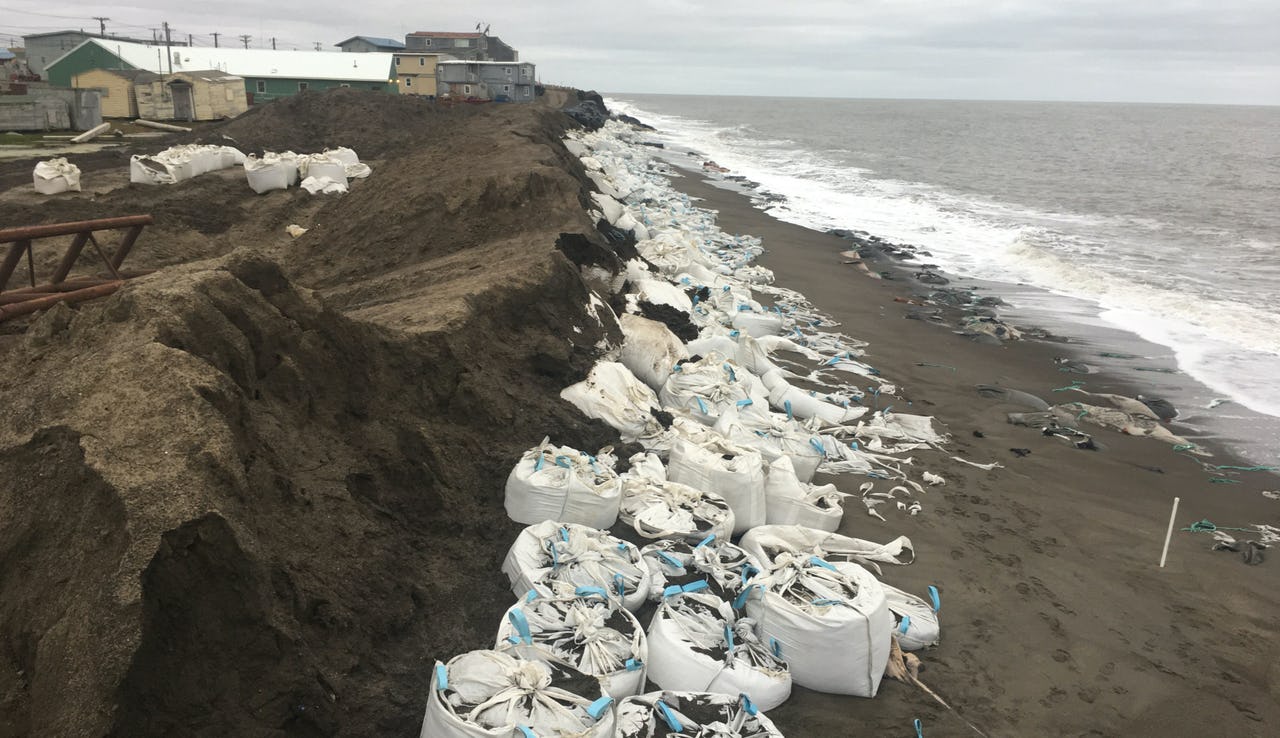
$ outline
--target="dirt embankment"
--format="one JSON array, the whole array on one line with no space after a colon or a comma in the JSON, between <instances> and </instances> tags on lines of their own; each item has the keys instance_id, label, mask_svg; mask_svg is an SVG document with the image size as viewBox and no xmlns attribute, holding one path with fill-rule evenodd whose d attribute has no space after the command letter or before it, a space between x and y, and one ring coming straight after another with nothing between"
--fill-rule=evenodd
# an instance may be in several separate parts
<instances>
[{"instance_id":1,"label":"dirt embankment","mask_svg":"<svg viewBox=\"0 0 1280 738\"><path fill-rule=\"evenodd\" d=\"M316 199L296 190L255 197L242 181L213 173L172 187L110 186L25 210L19 193L0 193L0 223L10 225L151 211L159 222L138 244L136 265L167 267L107 299L48 312L0 341L0 557L0 735L411 735L416 733L433 659L486 645L511 595L497 569L516 527L501 514L502 485L514 457L550 431L558 442L593 449L612 441L614 432L558 399L558 390L590 368L596 342L617 332L586 314L589 292L568 254L609 262L605 245L583 213L583 173L557 140L568 120L551 108L507 106L442 111L405 99L344 91L268 105L203 135L231 135L242 148L314 150L349 144L374 164L374 174L340 199ZM295 242L282 233L294 221L312 230Z\"/></svg>"}]
</instances>

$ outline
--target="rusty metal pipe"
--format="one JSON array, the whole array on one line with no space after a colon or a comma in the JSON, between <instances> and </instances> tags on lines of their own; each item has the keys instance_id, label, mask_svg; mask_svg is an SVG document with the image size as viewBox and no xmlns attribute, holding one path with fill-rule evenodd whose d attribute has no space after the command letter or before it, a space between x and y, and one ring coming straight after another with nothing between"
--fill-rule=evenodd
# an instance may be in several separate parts
<instances>
[{"instance_id":1,"label":"rusty metal pipe","mask_svg":"<svg viewBox=\"0 0 1280 738\"><path fill-rule=\"evenodd\" d=\"M142 225L150 225L154 223L153 217L149 214L73 222L22 227L0 230L0 244L18 241L74 234L87 231L118 229Z\"/></svg>"},{"instance_id":2,"label":"rusty metal pipe","mask_svg":"<svg viewBox=\"0 0 1280 738\"><path fill-rule=\"evenodd\" d=\"M0 305L0 323L11 318L36 312L51 307L59 302L76 303L109 295L117 291L125 283L122 279L99 285L50 296L33 299L10 305Z\"/></svg>"},{"instance_id":3,"label":"rusty metal pipe","mask_svg":"<svg viewBox=\"0 0 1280 738\"><path fill-rule=\"evenodd\" d=\"M16 241L10 245L10 249L4 260L0 265L0 290L2 290L20 261L25 251L25 243Z\"/></svg>"},{"instance_id":4,"label":"rusty metal pipe","mask_svg":"<svg viewBox=\"0 0 1280 738\"><path fill-rule=\"evenodd\" d=\"M56 270L51 281L55 283L64 281L80 255L91 234L90 232L85 231L77 234L65 253L63 258Z\"/></svg>"}]
</instances>

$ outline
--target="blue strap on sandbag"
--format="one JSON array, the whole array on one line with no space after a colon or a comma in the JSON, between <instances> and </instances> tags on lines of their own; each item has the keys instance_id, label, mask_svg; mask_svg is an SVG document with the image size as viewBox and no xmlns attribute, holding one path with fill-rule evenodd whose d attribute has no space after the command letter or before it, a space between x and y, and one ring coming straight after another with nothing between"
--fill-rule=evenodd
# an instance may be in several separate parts
<instances>
[{"instance_id":1,"label":"blue strap on sandbag","mask_svg":"<svg viewBox=\"0 0 1280 738\"><path fill-rule=\"evenodd\" d=\"M734 404L739 408L749 406L753 404L753 400L749 398L742 400L738 401Z\"/></svg>"},{"instance_id":2,"label":"blue strap on sandbag","mask_svg":"<svg viewBox=\"0 0 1280 738\"><path fill-rule=\"evenodd\" d=\"M826 454L825 447L819 439L815 438L811 438L809 441L810 445L817 451L825 458Z\"/></svg>"},{"instance_id":3,"label":"blue strap on sandbag","mask_svg":"<svg viewBox=\"0 0 1280 738\"><path fill-rule=\"evenodd\" d=\"M627 671L637 671L643 668L644 662L638 658L630 658L625 663L625 667Z\"/></svg>"},{"instance_id":4,"label":"blue strap on sandbag","mask_svg":"<svg viewBox=\"0 0 1280 738\"><path fill-rule=\"evenodd\" d=\"M727 623L724 627L724 634L728 650L731 651L735 648L735 640L732 629Z\"/></svg>"},{"instance_id":5,"label":"blue strap on sandbag","mask_svg":"<svg viewBox=\"0 0 1280 738\"><path fill-rule=\"evenodd\" d=\"M744 585L756 574L761 573L755 567L749 564L744 564L741 570L741 580Z\"/></svg>"},{"instance_id":6,"label":"blue strap on sandbag","mask_svg":"<svg viewBox=\"0 0 1280 738\"><path fill-rule=\"evenodd\" d=\"M540 453L535 463L534 471L540 471L546 458Z\"/></svg>"},{"instance_id":7,"label":"blue strap on sandbag","mask_svg":"<svg viewBox=\"0 0 1280 738\"><path fill-rule=\"evenodd\" d=\"M700 591L709 587L708 581L704 579L688 583L682 587L684 592L689 593Z\"/></svg>"},{"instance_id":8,"label":"blue strap on sandbag","mask_svg":"<svg viewBox=\"0 0 1280 738\"><path fill-rule=\"evenodd\" d=\"M706 405L703 400L699 397L695 397L699 410L703 415L707 414L707 409Z\"/></svg>"},{"instance_id":9,"label":"blue strap on sandbag","mask_svg":"<svg viewBox=\"0 0 1280 738\"><path fill-rule=\"evenodd\" d=\"M449 684L447 667L443 664L437 663L435 668L436 686L437 691L443 691L447 689Z\"/></svg>"},{"instance_id":10,"label":"blue strap on sandbag","mask_svg":"<svg viewBox=\"0 0 1280 738\"><path fill-rule=\"evenodd\" d=\"M775 658L782 659L782 647L780 642L775 638L770 637L770 642L771 650Z\"/></svg>"},{"instance_id":11,"label":"blue strap on sandbag","mask_svg":"<svg viewBox=\"0 0 1280 738\"><path fill-rule=\"evenodd\" d=\"M536 734L529 727L522 725L517 725L517 730L519 730L524 738L538 738Z\"/></svg>"},{"instance_id":12,"label":"blue strap on sandbag","mask_svg":"<svg viewBox=\"0 0 1280 738\"><path fill-rule=\"evenodd\" d=\"M619 596L625 596L626 592L624 576L620 573L615 573L613 579L616 591Z\"/></svg>"},{"instance_id":13,"label":"blue strap on sandbag","mask_svg":"<svg viewBox=\"0 0 1280 738\"><path fill-rule=\"evenodd\" d=\"M710 534L697 544L694 548L699 548L703 546L708 545L716 539L716 534Z\"/></svg>"},{"instance_id":14,"label":"blue strap on sandbag","mask_svg":"<svg viewBox=\"0 0 1280 738\"><path fill-rule=\"evenodd\" d=\"M763 589L762 585L751 585L743 590L733 602L732 605L734 609L742 609L745 605L752 590L758 588Z\"/></svg>"},{"instance_id":15,"label":"blue strap on sandbag","mask_svg":"<svg viewBox=\"0 0 1280 738\"><path fill-rule=\"evenodd\" d=\"M525 603L531 602L539 596L538 592L534 589L530 589L525 596Z\"/></svg>"},{"instance_id":16,"label":"blue strap on sandbag","mask_svg":"<svg viewBox=\"0 0 1280 738\"><path fill-rule=\"evenodd\" d=\"M569 531L567 527L563 526L559 530L562 541L569 542Z\"/></svg>"},{"instance_id":17,"label":"blue strap on sandbag","mask_svg":"<svg viewBox=\"0 0 1280 738\"><path fill-rule=\"evenodd\" d=\"M595 596L607 601L609 597L607 592L603 587L587 585L575 587L575 596L581 598L589 598Z\"/></svg>"},{"instance_id":18,"label":"blue strap on sandbag","mask_svg":"<svg viewBox=\"0 0 1280 738\"><path fill-rule=\"evenodd\" d=\"M913 726L915 729L917 738L923 738L923 732L922 721L916 717L913 722Z\"/></svg>"},{"instance_id":19,"label":"blue strap on sandbag","mask_svg":"<svg viewBox=\"0 0 1280 738\"><path fill-rule=\"evenodd\" d=\"M625 542L621 542L617 544L617 549L620 551L624 551L628 548Z\"/></svg>"},{"instance_id":20,"label":"blue strap on sandbag","mask_svg":"<svg viewBox=\"0 0 1280 738\"><path fill-rule=\"evenodd\" d=\"M674 713L662 700L658 700L655 706L659 714L670 729L679 733L684 731L684 727Z\"/></svg>"},{"instance_id":21,"label":"blue strap on sandbag","mask_svg":"<svg viewBox=\"0 0 1280 738\"><path fill-rule=\"evenodd\" d=\"M812 565L819 566L834 572L838 572L838 569L832 564L816 556L811 556L808 562Z\"/></svg>"},{"instance_id":22,"label":"blue strap on sandbag","mask_svg":"<svg viewBox=\"0 0 1280 738\"><path fill-rule=\"evenodd\" d=\"M736 374L733 368L727 363L723 364L723 369L728 373L730 382L736 382Z\"/></svg>"},{"instance_id":23,"label":"blue strap on sandbag","mask_svg":"<svg viewBox=\"0 0 1280 738\"><path fill-rule=\"evenodd\" d=\"M741 692L740 699L743 709L750 715L755 716L758 712L758 707L752 702L747 694Z\"/></svg>"},{"instance_id":24,"label":"blue strap on sandbag","mask_svg":"<svg viewBox=\"0 0 1280 738\"><path fill-rule=\"evenodd\" d=\"M514 609L508 612L508 618L519 635L521 640L527 644L531 645L533 643L529 624L524 613L517 609Z\"/></svg>"},{"instance_id":25,"label":"blue strap on sandbag","mask_svg":"<svg viewBox=\"0 0 1280 738\"><path fill-rule=\"evenodd\" d=\"M910 627L911 619L910 615L904 615L901 621L898 629L901 634L906 634Z\"/></svg>"},{"instance_id":26,"label":"blue strap on sandbag","mask_svg":"<svg viewBox=\"0 0 1280 738\"><path fill-rule=\"evenodd\" d=\"M846 604L843 600L827 598L818 598L811 601L811 605L818 606L833 606Z\"/></svg>"},{"instance_id":27,"label":"blue strap on sandbag","mask_svg":"<svg viewBox=\"0 0 1280 738\"><path fill-rule=\"evenodd\" d=\"M567 456L559 455L554 460L555 465L567 469L572 469L571 464Z\"/></svg>"},{"instance_id":28,"label":"blue strap on sandbag","mask_svg":"<svg viewBox=\"0 0 1280 738\"><path fill-rule=\"evenodd\" d=\"M606 695L599 698L593 702L587 709L587 713L594 719L599 720L601 716L613 701L612 697Z\"/></svg>"},{"instance_id":29,"label":"blue strap on sandbag","mask_svg":"<svg viewBox=\"0 0 1280 738\"><path fill-rule=\"evenodd\" d=\"M668 553L663 551L658 551L658 556L662 561L675 568L680 569L684 569L684 564L680 560Z\"/></svg>"},{"instance_id":30,"label":"blue strap on sandbag","mask_svg":"<svg viewBox=\"0 0 1280 738\"><path fill-rule=\"evenodd\" d=\"M784 401L784 407L789 421L790 420L794 420L794 417L792 409L792 405L790 400Z\"/></svg>"},{"instance_id":31,"label":"blue strap on sandbag","mask_svg":"<svg viewBox=\"0 0 1280 738\"><path fill-rule=\"evenodd\" d=\"M939 612L941 607L939 591L937 587L933 585L929 585L927 589L931 599L934 612Z\"/></svg>"},{"instance_id":32,"label":"blue strap on sandbag","mask_svg":"<svg viewBox=\"0 0 1280 738\"><path fill-rule=\"evenodd\" d=\"M740 336L740 331L736 329L730 331L729 336L732 338L736 338Z\"/></svg>"},{"instance_id":33,"label":"blue strap on sandbag","mask_svg":"<svg viewBox=\"0 0 1280 738\"><path fill-rule=\"evenodd\" d=\"M559 567L558 550L557 552L555 541L549 542L548 547L552 557L552 566L553 570L557 570Z\"/></svg>"}]
</instances>

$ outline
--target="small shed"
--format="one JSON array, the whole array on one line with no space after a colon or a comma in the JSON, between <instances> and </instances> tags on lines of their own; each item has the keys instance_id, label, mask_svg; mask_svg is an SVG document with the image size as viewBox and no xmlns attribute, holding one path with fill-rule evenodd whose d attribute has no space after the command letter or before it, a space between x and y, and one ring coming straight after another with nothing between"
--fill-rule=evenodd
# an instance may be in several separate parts
<instances>
[{"instance_id":1,"label":"small shed","mask_svg":"<svg viewBox=\"0 0 1280 738\"><path fill-rule=\"evenodd\" d=\"M179 71L168 75L140 72L134 82L139 117L151 119L191 121L231 118L246 111L248 107L245 79L218 70Z\"/></svg>"},{"instance_id":2,"label":"small shed","mask_svg":"<svg viewBox=\"0 0 1280 738\"><path fill-rule=\"evenodd\" d=\"M134 80L144 72L130 69L92 69L73 76L71 83L72 88L96 90L100 94L102 116L109 118L137 118L139 114L134 88Z\"/></svg>"}]
</instances>

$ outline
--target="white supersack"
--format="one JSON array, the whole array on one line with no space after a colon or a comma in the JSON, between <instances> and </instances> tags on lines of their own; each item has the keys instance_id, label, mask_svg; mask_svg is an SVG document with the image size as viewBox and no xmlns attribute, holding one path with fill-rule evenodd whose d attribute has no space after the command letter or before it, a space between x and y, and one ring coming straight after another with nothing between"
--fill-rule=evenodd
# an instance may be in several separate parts
<instances>
[{"instance_id":1,"label":"white supersack","mask_svg":"<svg viewBox=\"0 0 1280 738\"><path fill-rule=\"evenodd\" d=\"M762 572L761 564L751 555L725 538L710 535L695 544L687 540L671 539L659 540L642 548L641 553L652 576L651 600L659 601L668 586L682 586L701 580L709 584L708 592L727 600L733 600L754 576Z\"/></svg>"},{"instance_id":2,"label":"white supersack","mask_svg":"<svg viewBox=\"0 0 1280 738\"><path fill-rule=\"evenodd\" d=\"M525 597L531 588L541 595L559 597L576 595L582 587L603 589L610 598L618 601L629 610L634 610L644 603L651 588L651 575L636 546L613 537L602 531L580 525L546 521L523 530L510 548L502 567L517 597Z\"/></svg>"},{"instance_id":3,"label":"white supersack","mask_svg":"<svg viewBox=\"0 0 1280 738\"><path fill-rule=\"evenodd\" d=\"M817 691L873 698L876 694L889 657L894 620L888 608L883 588L876 578L856 563L829 563L817 557L784 555L775 562L775 567L755 579L733 604L757 622L757 634L763 642L777 642L781 657L788 662L794 683Z\"/></svg>"},{"instance_id":4,"label":"white supersack","mask_svg":"<svg viewBox=\"0 0 1280 738\"><path fill-rule=\"evenodd\" d=\"M608 529L616 522L621 494L621 483L614 469L614 460L607 450L595 457L569 447L556 447L545 438L540 445L526 452L509 474L505 489L505 506L508 516L514 521L528 525L548 520L580 524L599 529Z\"/></svg>"},{"instance_id":5,"label":"white supersack","mask_svg":"<svg viewBox=\"0 0 1280 738\"><path fill-rule=\"evenodd\" d=\"M591 197L603 214L606 221L612 225L616 224L625 211L624 206L619 202L610 196L592 192Z\"/></svg>"},{"instance_id":6,"label":"white supersack","mask_svg":"<svg viewBox=\"0 0 1280 738\"><path fill-rule=\"evenodd\" d=\"M820 399L814 394L795 387L784 378L781 371L772 371L760 378L768 390L770 405L776 410L786 413L788 417L796 417L806 419L815 418L828 425L838 426L851 423L869 412L869 408L858 406L843 407Z\"/></svg>"},{"instance_id":7,"label":"white supersack","mask_svg":"<svg viewBox=\"0 0 1280 738\"><path fill-rule=\"evenodd\" d=\"M65 158L60 157L38 162L33 171L33 179L35 190L40 194L48 195L71 191L81 192L80 176L81 172L77 166L68 162Z\"/></svg>"},{"instance_id":8,"label":"white supersack","mask_svg":"<svg viewBox=\"0 0 1280 738\"><path fill-rule=\"evenodd\" d=\"M683 343L662 323L624 312L619 321L624 337L620 360L634 375L652 389L657 390L661 388L679 361L690 357Z\"/></svg>"},{"instance_id":9,"label":"white supersack","mask_svg":"<svg viewBox=\"0 0 1280 738\"><path fill-rule=\"evenodd\" d=\"M349 166L360 163L360 159L354 150L347 147L338 147L333 149L325 148L321 154L339 162L344 166Z\"/></svg>"},{"instance_id":10,"label":"white supersack","mask_svg":"<svg viewBox=\"0 0 1280 738\"><path fill-rule=\"evenodd\" d=\"M691 299L684 291L666 281L651 279L639 279L632 283L634 292L628 295L628 300L643 301L658 305L666 305L686 313L691 313L693 308Z\"/></svg>"},{"instance_id":11,"label":"white supersack","mask_svg":"<svg viewBox=\"0 0 1280 738\"><path fill-rule=\"evenodd\" d=\"M784 415L771 412L766 403L754 403L750 405L730 408L722 413L712 429L736 445L758 451L768 464L784 456L790 459L796 476L803 483L811 480L825 457L826 450L822 437L816 434L799 421L787 419Z\"/></svg>"},{"instance_id":12,"label":"white supersack","mask_svg":"<svg viewBox=\"0 0 1280 738\"><path fill-rule=\"evenodd\" d=\"M908 651L917 650L938 644L940 637L940 624L939 620L940 600L936 587L930 586L929 592L933 602L928 602L918 596L882 583L889 609L895 619L894 634L903 650Z\"/></svg>"},{"instance_id":13,"label":"white supersack","mask_svg":"<svg viewBox=\"0 0 1280 738\"><path fill-rule=\"evenodd\" d=\"M220 156L222 169L232 168L243 165L247 158L245 154L236 148L228 146L218 146Z\"/></svg>"},{"instance_id":14,"label":"white supersack","mask_svg":"<svg viewBox=\"0 0 1280 738\"><path fill-rule=\"evenodd\" d=\"M767 521L768 525L798 525L829 532L837 531L843 516L842 501L845 496L832 484L818 486L803 483L797 478L790 458L783 456L770 463L766 473L765 494L766 499Z\"/></svg>"},{"instance_id":15,"label":"white supersack","mask_svg":"<svg viewBox=\"0 0 1280 738\"><path fill-rule=\"evenodd\" d=\"M752 530L740 540L739 545L758 560L764 568L771 567L780 556L811 554L827 560L860 563L880 573L879 564L908 565L914 561L914 551L909 537L900 536L885 545L798 525L766 525Z\"/></svg>"},{"instance_id":16,"label":"white supersack","mask_svg":"<svg viewBox=\"0 0 1280 738\"><path fill-rule=\"evenodd\" d=\"M251 189L259 195L269 191L286 189L291 183L291 169L292 176L296 177L297 169L296 164L275 155L267 153L260 159L252 155L248 156L243 163L247 181Z\"/></svg>"},{"instance_id":17,"label":"white supersack","mask_svg":"<svg viewBox=\"0 0 1280 738\"><path fill-rule=\"evenodd\" d=\"M611 697L602 694L598 683L585 694L578 693L593 680L565 665L517 658L501 652L480 650L459 655L445 664L436 662L420 738L518 738L529 735L521 726L539 736L563 736L567 738L611 738L615 735L616 707Z\"/></svg>"},{"instance_id":18,"label":"white supersack","mask_svg":"<svg viewBox=\"0 0 1280 738\"><path fill-rule=\"evenodd\" d=\"M602 420L619 432L624 443L635 442L643 438L652 439L662 434L664 430L651 411L659 408L659 402L654 392L641 382L622 363L601 361L594 366L585 380L562 390L560 396L590 417Z\"/></svg>"},{"instance_id":19,"label":"white supersack","mask_svg":"<svg viewBox=\"0 0 1280 738\"><path fill-rule=\"evenodd\" d=\"M698 542L712 535L726 540L731 534L735 523L734 514L727 502L719 495L702 491L677 482L640 479L623 475L623 497L620 505L619 519L646 539L676 538Z\"/></svg>"},{"instance_id":20,"label":"white supersack","mask_svg":"<svg viewBox=\"0 0 1280 738\"><path fill-rule=\"evenodd\" d=\"M658 395L664 409L686 414L704 425L713 426L722 414L729 409L767 403L767 391L757 378L718 353L712 352L696 362L685 362L671 373Z\"/></svg>"},{"instance_id":21,"label":"white supersack","mask_svg":"<svg viewBox=\"0 0 1280 738\"><path fill-rule=\"evenodd\" d=\"M495 649L527 658L565 663L586 674L597 677L606 693L618 700L643 692L648 652L645 630L629 611L616 606L603 594L563 598L545 598L532 592L507 611L499 627Z\"/></svg>"},{"instance_id":22,"label":"white supersack","mask_svg":"<svg viewBox=\"0 0 1280 738\"><path fill-rule=\"evenodd\" d=\"M736 329L752 337L761 337L781 334L784 328L784 319L781 314L764 312L757 312L749 310L738 310L731 315L731 325Z\"/></svg>"},{"instance_id":23,"label":"white supersack","mask_svg":"<svg viewBox=\"0 0 1280 738\"><path fill-rule=\"evenodd\" d=\"M346 170L346 164L325 154L311 154L297 157L298 166L300 175L304 180L309 177L320 179L327 178L336 182L347 183Z\"/></svg>"},{"instance_id":24,"label":"white supersack","mask_svg":"<svg viewBox=\"0 0 1280 738\"><path fill-rule=\"evenodd\" d=\"M931 417L908 414L891 413L886 410L875 414L867 420L859 423L854 435L863 438L876 438L897 441L925 443L941 443L946 440L945 436L939 434L934 430Z\"/></svg>"},{"instance_id":25,"label":"white supersack","mask_svg":"<svg viewBox=\"0 0 1280 738\"><path fill-rule=\"evenodd\" d=\"M748 618L737 619L729 603L714 595L698 592L706 587L705 582L695 582L683 587L672 585L653 616L648 635L652 648L649 665L649 679L663 689L682 691L719 693L731 696L746 694L760 709L768 710L783 703L791 694L791 678L785 662L773 654L754 632L754 623Z\"/></svg>"},{"instance_id":26,"label":"white supersack","mask_svg":"<svg viewBox=\"0 0 1280 738\"><path fill-rule=\"evenodd\" d=\"M308 176L301 181L299 186L312 195L319 194L345 194L349 189L345 176L341 179L335 179L327 176L323 177Z\"/></svg>"},{"instance_id":27,"label":"white supersack","mask_svg":"<svg viewBox=\"0 0 1280 738\"><path fill-rule=\"evenodd\" d=\"M130 160L130 182L142 184L173 184L176 180L168 162L162 161L152 157L133 155Z\"/></svg>"},{"instance_id":28,"label":"white supersack","mask_svg":"<svg viewBox=\"0 0 1280 738\"><path fill-rule=\"evenodd\" d=\"M719 694L663 691L625 699L617 708L617 738L676 738L680 736L715 738L783 738L783 734L762 711L747 699Z\"/></svg>"},{"instance_id":29,"label":"white supersack","mask_svg":"<svg viewBox=\"0 0 1280 738\"><path fill-rule=\"evenodd\" d=\"M677 438L672 446L667 471L668 478L704 492L716 494L726 500L734 515L734 535L766 523L763 462L759 452L738 447L722 439L708 439L699 444L685 438Z\"/></svg>"}]
</instances>

